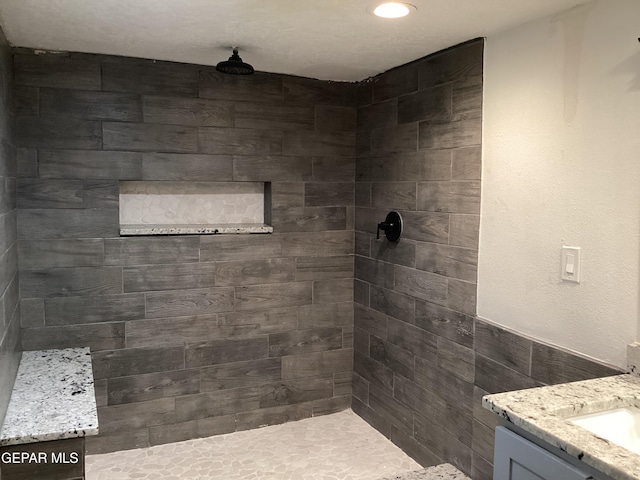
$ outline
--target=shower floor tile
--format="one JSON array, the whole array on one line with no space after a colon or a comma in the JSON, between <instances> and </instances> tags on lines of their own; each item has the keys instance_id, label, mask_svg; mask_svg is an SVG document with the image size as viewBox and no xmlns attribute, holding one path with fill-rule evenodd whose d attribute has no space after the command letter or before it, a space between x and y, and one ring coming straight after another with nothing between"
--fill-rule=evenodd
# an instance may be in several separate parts
<instances>
[{"instance_id":1,"label":"shower floor tile","mask_svg":"<svg viewBox=\"0 0 640 480\"><path fill-rule=\"evenodd\" d=\"M264 480L372 480L418 470L421 466L350 410L337 413L258 429L140 449L86 456L86 480L124 480L133 479L166 480L202 479L221 480L249 479Z\"/></svg>"}]
</instances>

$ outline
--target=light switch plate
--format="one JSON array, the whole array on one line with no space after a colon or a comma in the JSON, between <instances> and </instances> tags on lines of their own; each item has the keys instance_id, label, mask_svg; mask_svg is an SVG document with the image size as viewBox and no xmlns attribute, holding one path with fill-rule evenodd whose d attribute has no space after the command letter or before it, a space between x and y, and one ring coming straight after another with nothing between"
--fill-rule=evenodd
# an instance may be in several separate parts
<instances>
[{"instance_id":1,"label":"light switch plate","mask_svg":"<svg viewBox=\"0 0 640 480\"><path fill-rule=\"evenodd\" d=\"M561 280L571 282L580 283L581 261L581 247L563 246L561 252Z\"/></svg>"}]
</instances>

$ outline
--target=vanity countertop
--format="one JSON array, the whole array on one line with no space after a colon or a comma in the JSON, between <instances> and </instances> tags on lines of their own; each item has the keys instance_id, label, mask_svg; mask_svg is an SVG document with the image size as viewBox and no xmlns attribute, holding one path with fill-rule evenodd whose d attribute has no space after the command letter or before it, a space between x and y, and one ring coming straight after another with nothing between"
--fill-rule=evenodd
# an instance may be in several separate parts
<instances>
[{"instance_id":1,"label":"vanity countertop","mask_svg":"<svg viewBox=\"0 0 640 480\"><path fill-rule=\"evenodd\" d=\"M566 418L627 406L640 406L640 377L626 374L575 382L483 396L482 405L523 430L561 450L610 477L622 480L640 479L640 456L626 449L600 437L570 422Z\"/></svg>"},{"instance_id":2,"label":"vanity countertop","mask_svg":"<svg viewBox=\"0 0 640 480\"><path fill-rule=\"evenodd\" d=\"M13 445L94 435L98 435L98 421L90 352L90 348L74 348L61 350L23 351L9 405L0 435L0 445Z\"/></svg>"}]
</instances>

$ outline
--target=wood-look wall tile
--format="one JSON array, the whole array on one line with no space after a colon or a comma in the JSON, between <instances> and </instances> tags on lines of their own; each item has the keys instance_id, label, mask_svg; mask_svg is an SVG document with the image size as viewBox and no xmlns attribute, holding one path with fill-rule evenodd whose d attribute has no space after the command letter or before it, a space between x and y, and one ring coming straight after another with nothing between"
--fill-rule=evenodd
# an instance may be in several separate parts
<instances>
[{"instance_id":1,"label":"wood-look wall tile","mask_svg":"<svg viewBox=\"0 0 640 480\"><path fill-rule=\"evenodd\" d=\"M477 287L476 283L467 282L451 278L447 280L448 282L448 296L447 301L442 305L449 308L474 317L476 313L476 303L477 299L476 295ZM434 303L438 303L439 302L433 299Z\"/></svg>"},{"instance_id":2,"label":"wood-look wall tile","mask_svg":"<svg viewBox=\"0 0 640 480\"><path fill-rule=\"evenodd\" d=\"M195 315L206 315L221 312L233 311L234 305L234 292L232 287L213 287L206 288L157 292L149 292L145 294L146 300L146 318L160 318Z\"/></svg>"},{"instance_id":3,"label":"wood-look wall tile","mask_svg":"<svg viewBox=\"0 0 640 480\"><path fill-rule=\"evenodd\" d=\"M318 182L353 182L355 173L355 158L352 156L340 156L334 157L318 156L313 158L313 181Z\"/></svg>"},{"instance_id":4,"label":"wood-look wall tile","mask_svg":"<svg viewBox=\"0 0 640 480\"><path fill-rule=\"evenodd\" d=\"M404 452L424 467L439 465L445 462L432 451L417 441L413 437L401 432L401 430L392 426L390 440Z\"/></svg>"},{"instance_id":5,"label":"wood-look wall tile","mask_svg":"<svg viewBox=\"0 0 640 480\"><path fill-rule=\"evenodd\" d=\"M284 182L276 181L271 183L271 198L272 208L276 208L304 207L304 192L305 184L302 182Z\"/></svg>"},{"instance_id":6,"label":"wood-look wall tile","mask_svg":"<svg viewBox=\"0 0 640 480\"><path fill-rule=\"evenodd\" d=\"M475 111L457 115L454 121L432 120L423 121L419 123L419 139L418 144L420 149L442 149L463 147L477 145L481 145L482 117L480 111Z\"/></svg>"},{"instance_id":7,"label":"wood-look wall tile","mask_svg":"<svg viewBox=\"0 0 640 480\"><path fill-rule=\"evenodd\" d=\"M259 72L248 76L233 76L217 72L213 69L200 71L199 86L199 96L202 98L208 98L225 100L272 103L283 100L283 77L279 75Z\"/></svg>"},{"instance_id":8,"label":"wood-look wall tile","mask_svg":"<svg viewBox=\"0 0 640 480\"><path fill-rule=\"evenodd\" d=\"M86 453L91 455L96 454L108 453L125 450L149 447L149 429L144 427L136 430L125 430L121 432L113 433L108 435L103 433L99 435L86 437Z\"/></svg>"},{"instance_id":9,"label":"wood-look wall tile","mask_svg":"<svg viewBox=\"0 0 640 480\"><path fill-rule=\"evenodd\" d=\"M532 346L533 342L519 335L481 321L476 320L475 325L475 350L479 353L485 356L525 375L530 375L531 366Z\"/></svg>"},{"instance_id":10,"label":"wood-look wall tile","mask_svg":"<svg viewBox=\"0 0 640 480\"><path fill-rule=\"evenodd\" d=\"M140 178L144 180L163 181L231 181L233 177L233 158L229 155L180 154L158 153L142 153L142 165Z\"/></svg>"},{"instance_id":11,"label":"wood-look wall tile","mask_svg":"<svg viewBox=\"0 0 640 480\"><path fill-rule=\"evenodd\" d=\"M330 232L301 232L288 234L282 244L282 254L286 256L313 256L349 255L353 253L354 235L352 231L332 231Z\"/></svg>"},{"instance_id":12,"label":"wood-look wall tile","mask_svg":"<svg viewBox=\"0 0 640 480\"><path fill-rule=\"evenodd\" d=\"M92 267L55 268L44 270L22 270L20 276L20 285L21 295L25 298L32 298L66 296L102 295L123 293L122 286L122 269L118 267Z\"/></svg>"},{"instance_id":13,"label":"wood-look wall tile","mask_svg":"<svg viewBox=\"0 0 640 480\"><path fill-rule=\"evenodd\" d=\"M35 208L83 208L84 203L82 194L83 184L81 180L45 180L30 178L27 178L18 180L16 192L18 208L24 209ZM0 213L4 213L2 210L0 203Z\"/></svg>"},{"instance_id":14,"label":"wood-look wall tile","mask_svg":"<svg viewBox=\"0 0 640 480\"><path fill-rule=\"evenodd\" d=\"M273 130L314 130L314 107L307 105L290 105L247 102L235 102L235 128L247 128Z\"/></svg>"},{"instance_id":15,"label":"wood-look wall tile","mask_svg":"<svg viewBox=\"0 0 640 480\"><path fill-rule=\"evenodd\" d=\"M384 183L371 183L371 206L375 208L380 208L392 210L416 210L416 182L386 182Z\"/></svg>"},{"instance_id":16,"label":"wood-look wall tile","mask_svg":"<svg viewBox=\"0 0 640 480\"><path fill-rule=\"evenodd\" d=\"M295 258L295 277L296 281L346 278L353 278L354 266L354 260L352 255L337 255L335 256L309 257L309 256Z\"/></svg>"},{"instance_id":17,"label":"wood-look wall tile","mask_svg":"<svg viewBox=\"0 0 640 480\"><path fill-rule=\"evenodd\" d=\"M354 202L354 187L353 183L330 183L326 182L320 183L313 183L307 182L305 185L305 206L309 207L336 206L351 206Z\"/></svg>"},{"instance_id":18,"label":"wood-look wall tile","mask_svg":"<svg viewBox=\"0 0 640 480\"><path fill-rule=\"evenodd\" d=\"M58 119L50 117L42 118L31 116L19 116L16 120L16 146L28 148L85 149L92 149L97 150L102 148L102 139L101 122L85 120L69 119L62 122Z\"/></svg>"},{"instance_id":19,"label":"wood-look wall tile","mask_svg":"<svg viewBox=\"0 0 640 480\"><path fill-rule=\"evenodd\" d=\"M395 374L403 376L408 379L413 379L414 371L414 354L391 343L372 335L370 337L369 354L372 359L377 361L391 369Z\"/></svg>"},{"instance_id":20,"label":"wood-look wall tile","mask_svg":"<svg viewBox=\"0 0 640 480\"><path fill-rule=\"evenodd\" d=\"M315 156L329 156L348 157L353 155L355 143L355 134L352 132L308 132L295 130L297 131L287 131L283 133L282 153L289 156L301 156L311 154Z\"/></svg>"},{"instance_id":21,"label":"wood-look wall tile","mask_svg":"<svg viewBox=\"0 0 640 480\"><path fill-rule=\"evenodd\" d=\"M482 167L481 158L481 146L474 146L472 147L466 147L452 150L452 178L455 180L480 180Z\"/></svg>"},{"instance_id":22,"label":"wood-look wall tile","mask_svg":"<svg viewBox=\"0 0 640 480\"><path fill-rule=\"evenodd\" d=\"M424 89L443 84L467 79L471 77L477 77L480 73L479 81L482 82L482 70L483 40L479 39L457 47L453 49L431 57L419 64L420 89Z\"/></svg>"},{"instance_id":23,"label":"wood-look wall tile","mask_svg":"<svg viewBox=\"0 0 640 480\"><path fill-rule=\"evenodd\" d=\"M70 88L81 90L101 90L100 65L91 63L74 61L67 57L52 55L41 56L35 55L19 55L14 55L14 79L16 85L39 87Z\"/></svg>"},{"instance_id":24,"label":"wood-look wall tile","mask_svg":"<svg viewBox=\"0 0 640 480\"><path fill-rule=\"evenodd\" d=\"M420 181L436 181L438 180L447 181L452 179L452 150L448 149L434 149L432 150L424 150L419 153L418 168L419 172L418 175Z\"/></svg>"},{"instance_id":25,"label":"wood-look wall tile","mask_svg":"<svg viewBox=\"0 0 640 480\"><path fill-rule=\"evenodd\" d=\"M476 250L431 243L422 242L418 242L416 246L416 268L441 275L476 283L477 274L478 253Z\"/></svg>"},{"instance_id":26,"label":"wood-look wall tile","mask_svg":"<svg viewBox=\"0 0 640 480\"><path fill-rule=\"evenodd\" d=\"M404 237L409 239L428 242L445 243L449 243L449 215L440 213L401 211L403 222L403 233Z\"/></svg>"},{"instance_id":27,"label":"wood-look wall tile","mask_svg":"<svg viewBox=\"0 0 640 480\"><path fill-rule=\"evenodd\" d=\"M237 332L223 331L225 327L218 327L216 314L167 318L156 318L149 320L138 320L126 323L126 348L156 347L179 346L189 343L211 340L232 335ZM251 327L246 333L250 335L258 330Z\"/></svg>"},{"instance_id":28,"label":"wood-look wall tile","mask_svg":"<svg viewBox=\"0 0 640 480\"><path fill-rule=\"evenodd\" d=\"M120 377L150 373L184 369L184 347L161 348L129 348L96 352L92 354L92 362L94 378L98 379Z\"/></svg>"},{"instance_id":29,"label":"wood-look wall tile","mask_svg":"<svg viewBox=\"0 0 640 480\"><path fill-rule=\"evenodd\" d=\"M397 153L414 152L417 150L418 140L418 127L416 123L410 123L391 127L377 128L372 130L371 145L371 153L375 155L381 155Z\"/></svg>"},{"instance_id":30,"label":"wood-look wall tile","mask_svg":"<svg viewBox=\"0 0 640 480\"><path fill-rule=\"evenodd\" d=\"M233 181L283 181L288 182L309 180L312 176L312 157L303 156L295 157L291 157L253 155L249 156L235 156L233 163Z\"/></svg>"},{"instance_id":31,"label":"wood-look wall tile","mask_svg":"<svg viewBox=\"0 0 640 480\"><path fill-rule=\"evenodd\" d=\"M23 269L39 269L59 267L102 266L104 258L104 241L100 239L73 239L57 240L53 239L43 240L35 240L23 239L18 246L20 264Z\"/></svg>"},{"instance_id":32,"label":"wood-look wall tile","mask_svg":"<svg viewBox=\"0 0 640 480\"><path fill-rule=\"evenodd\" d=\"M151 446L184 441L199 438L204 438L216 435L231 433L236 431L236 424L235 415L231 414L176 423L168 425L149 426L149 442Z\"/></svg>"},{"instance_id":33,"label":"wood-look wall tile","mask_svg":"<svg viewBox=\"0 0 640 480\"><path fill-rule=\"evenodd\" d=\"M452 87L449 85L444 85L425 90L421 90L398 98L398 112L397 116L399 124L428 120L436 120L449 121L452 111Z\"/></svg>"},{"instance_id":34,"label":"wood-look wall tile","mask_svg":"<svg viewBox=\"0 0 640 480\"><path fill-rule=\"evenodd\" d=\"M198 132L196 128L178 125L169 125L133 123L102 122L103 146L105 150L153 151L184 153L194 153L198 151Z\"/></svg>"},{"instance_id":35,"label":"wood-look wall tile","mask_svg":"<svg viewBox=\"0 0 640 480\"><path fill-rule=\"evenodd\" d=\"M243 361L263 359L269 357L269 344L267 336L255 337L257 338L212 340L212 341L188 344L185 349L185 360L187 368L199 367Z\"/></svg>"},{"instance_id":36,"label":"wood-look wall tile","mask_svg":"<svg viewBox=\"0 0 640 480\"><path fill-rule=\"evenodd\" d=\"M437 357L437 338L432 334L404 321L397 320L393 318L389 318L388 323L387 340L391 343L414 354L419 358L435 362Z\"/></svg>"},{"instance_id":37,"label":"wood-look wall tile","mask_svg":"<svg viewBox=\"0 0 640 480\"><path fill-rule=\"evenodd\" d=\"M283 78L284 94L284 98L287 103L296 104L314 104L344 106L355 106L356 98L356 88L354 84L347 82L331 82L301 77L288 76Z\"/></svg>"},{"instance_id":38,"label":"wood-look wall tile","mask_svg":"<svg viewBox=\"0 0 640 480\"><path fill-rule=\"evenodd\" d=\"M16 166L17 170L16 175L23 178L28 177L38 177L38 149L17 148L16 151Z\"/></svg>"},{"instance_id":39,"label":"wood-look wall tile","mask_svg":"<svg viewBox=\"0 0 640 480\"><path fill-rule=\"evenodd\" d=\"M288 332L297 328L298 318L298 307L284 307L282 308L276 308L260 311L237 312L218 314L219 326L244 326L242 325L257 326L259 333L273 333Z\"/></svg>"},{"instance_id":40,"label":"wood-look wall tile","mask_svg":"<svg viewBox=\"0 0 640 480\"><path fill-rule=\"evenodd\" d=\"M245 387L233 389L213 391L204 393L178 397L175 400L176 416L178 421L191 421L211 417L216 417L233 414L240 412L255 410L260 407L260 391L259 387Z\"/></svg>"},{"instance_id":41,"label":"wood-look wall tile","mask_svg":"<svg viewBox=\"0 0 640 480\"><path fill-rule=\"evenodd\" d=\"M183 125L198 127L204 126L229 127L234 125L234 104L230 102L193 98L165 97L161 96L145 96L143 98L144 123Z\"/></svg>"},{"instance_id":42,"label":"wood-look wall tile","mask_svg":"<svg viewBox=\"0 0 640 480\"><path fill-rule=\"evenodd\" d=\"M452 88L452 106L454 115L470 111L474 111L481 110L483 105L483 86L481 80L479 83L475 81L476 80L472 78L453 83Z\"/></svg>"},{"instance_id":43,"label":"wood-look wall tile","mask_svg":"<svg viewBox=\"0 0 640 480\"><path fill-rule=\"evenodd\" d=\"M396 265L403 265L409 267L415 267L416 263L416 246L417 242L403 238L400 242L388 242L385 237L378 239L371 237L371 257L377 260L387 262Z\"/></svg>"},{"instance_id":44,"label":"wood-look wall tile","mask_svg":"<svg viewBox=\"0 0 640 480\"><path fill-rule=\"evenodd\" d=\"M354 325L360 329L377 337L383 339L387 339L387 316L382 313L372 309L356 304L354 307ZM367 348L367 353L370 351Z\"/></svg>"},{"instance_id":45,"label":"wood-look wall tile","mask_svg":"<svg viewBox=\"0 0 640 480\"><path fill-rule=\"evenodd\" d=\"M291 208L284 208L272 209L272 225L277 233L298 232L320 232L330 230L346 230L346 207L304 207L302 208L295 207Z\"/></svg>"},{"instance_id":46,"label":"wood-look wall tile","mask_svg":"<svg viewBox=\"0 0 640 480\"><path fill-rule=\"evenodd\" d=\"M368 283L361 281L357 279L354 279L354 302L364 306L369 306L370 290L370 286Z\"/></svg>"},{"instance_id":47,"label":"wood-look wall tile","mask_svg":"<svg viewBox=\"0 0 640 480\"><path fill-rule=\"evenodd\" d=\"M364 232L355 232L355 255L366 257L372 257L370 246L370 239L373 237L369 234Z\"/></svg>"},{"instance_id":48,"label":"wood-look wall tile","mask_svg":"<svg viewBox=\"0 0 640 480\"><path fill-rule=\"evenodd\" d=\"M81 150L40 150L38 154L39 172L40 178L67 178L90 179L138 180L142 177L142 157L140 153L134 152L116 152Z\"/></svg>"},{"instance_id":49,"label":"wood-look wall tile","mask_svg":"<svg viewBox=\"0 0 640 480\"><path fill-rule=\"evenodd\" d=\"M235 287L235 307L236 311L241 311L265 309L303 305L312 303L312 291L310 282L298 282L296 283L287 283L245 286L239 286Z\"/></svg>"},{"instance_id":50,"label":"wood-look wall tile","mask_svg":"<svg viewBox=\"0 0 640 480\"><path fill-rule=\"evenodd\" d=\"M318 280L313 282L313 304L348 302L353 302L353 279L335 279L333 280Z\"/></svg>"},{"instance_id":51,"label":"wood-look wall tile","mask_svg":"<svg viewBox=\"0 0 640 480\"><path fill-rule=\"evenodd\" d=\"M39 115L39 88L35 87L19 86L15 86L13 90L15 102L15 115Z\"/></svg>"},{"instance_id":52,"label":"wood-look wall tile","mask_svg":"<svg viewBox=\"0 0 640 480\"><path fill-rule=\"evenodd\" d=\"M607 376L616 375L623 373L619 369L607 366L577 355L533 341L531 363L531 374L532 378L539 382L550 385L578 381Z\"/></svg>"},{"instance_id":53,"label":"wood-look wall tile","mask_svg":"<svg viewBox=\"0 0 640 480\"><path fill-rule=\"evenodd\" d=\"M349 373L349 379L353 368L353 349L341 349L336 350L317 352L306 354L287 356L282 357L282 379L285 380L297 378L332 375L341 372L345 372Z\"/></svg>"},{"instance_id":54,"label":"wood-look wall tile","mask_svg":"<svg viewBox=\"0 0 640 480\"><path fill-rule=\"evenodd\" d=\"M169 397L198 393L200 389L199 369L190 370L179 370L153 373L113 378L108 379L108 405L116 405L146 401Z\"/></svg>"},{"instance_id":55,"label":"wood-look wall tile","mask_svg":"<svg viewBox=\"0 0 640 480\"><path fill-rule=\"evenodd\" d=\"M354 314L353 309L353 303L349 301L337 303L325 303L321 304L305 305L298 307L298 329L311 329L319 327L329 327L340 326L345 327L353 325Z\"/></svg>"},{"instance_id":56,"label":"wood-look wall tile","mask_svg":"<svg viewBox=\"0 0 640 480\"><path fill-rule=\"evenodd\" d=\"M261 359L221 364L200 368L200 387L202 392L257 386L267 383L275 382L282 379L282 362L280 358L268 358Z\"/></svg>"},{"instance_id":57,"label":"wood-look wall tile","mask_svg":"<svg viewBox=\"0 0 640 480\"><path fill-rule=\"evenodd\" d=\"M305 354L314 352L342 349L342 329L339 327L323 327L318 328L270 334L269 337L269 356L274 357Z\"/></svg>"},{"instance_id":58,"label":"wood-look wall tile","mask_svg":"<svg viewBox=\"0 0 640 480\"><path fill-rule=\"evenodd\" d=\"M415 423L415 436L416 440L456 467L460 470L468 472L471 468L471 458L472 452L471 448L458 440L452 435L443 429L434 424L421 415L416 414L414 419Z\"/></svg>"},{"instance_id":59,"label":"wood-look wall tile","mask_svg":"<svg viewBox=\"0 0 640 480\"><path fill-rule=\"evenodd\" d=\"M357 130L360 131L370 130L374 128L387 127L393 126L397 124L397 117L398 103L397 99L394 98L387 101L368 105L358 108L357 113Z\"/></svg>"},{"instance_id":60,"label":"wood-look wall tile","mask_svg":"<svg viewBox=\"0 0 640 480\"><path fill-rule=\"evenodd\" d=\"M395 276L394 291L406 294L419 299L440 303L445 302L448 297L449 283L445 277L431 273L400 266L395 266Z\"/></svg>"},{"instance_id":61,"label":"wood-look wall tile","mask_svg":"<svg viewBox=\"0 0 640 480\"><path fill-rule=\"evenodd\" d=\"M125 348L124 323L120 322L110 322L97 324L81 325L30 327L22 329L22 349L27 350L39 350L90 347L92 352Z\"/></svg>"},{"instance_id":62,"label":"wood-look wall tile","mask_svg":"<svg viewBox=\"0 0 640 480\"><path fill-rule=\"evenodd\" d=\"M474 380L475 356L474 351L455 342L450 341L437 336L437 365L441 367L464 380L472 383Z\"/></svg>"},{"instance_id":63,"label":"wood-look wall tile","mask_svg":"<svg viewBox=\"0 0 640 480\"><path fill-rule=\"evenodd\" d=\"M256 260L282 256L282 239L276 235L242 235L232 236L217 235L213 236L204 236L200 237L200 262L221 261L238 261L255 259Z\"/></svg>"},{"instance_id":64,"label":"wood-look wall tile","mask_svg":"<svg viewBox=\"0 0 640 480\"><path fill-rule=\"evenodd\" d=\"M316 131L329 132L354 131L356 128L356 109L352 107L336 106L322 105L315 106L315 123Z\"/></svg>"},{"instance_id":65,"label":"wood-look wall tile","mask_svg":"<svg viewBox=\"0 0 640 480\"><path fill-rule=\"evenodd\" d=\"M216 284L220 286L249 285L257 284L280 283L287 282L295 280L295 259L275 258L274 259L241 261L231 262L220 262L216 264Z\"/></svg>"},{"instance_id":66,"label":"wood-look wall tile","mask_svg":"<svg viewBox=\"0 0 640 480\"><path fill-rule=\"evenodd\" d=\"M313 406L309 403L287 405L265 408L247 412L241 412L236 415L236 432L259 428L264 426L277 425L293 421L309 418L313 416Z\"/></svg>"},{"instance_id":67,"label":"wood-look wall tile","mask_svg":"<svg viewBox=\"0 0 640 480\"><path fill-rule=\"evenodd\" d=\"M472 452L472 464L471 475L473 479L480 480L493 480L493 459L485 459L475 452Z\"/></svg>"},{"instance_id":68,"label":"wood-look wall tile","mask_svg":"<svg viewBox=\"0 0 640 480\"><path fill-rule=\"evenodd\" d=\"M198 97L198 70L195 66L175 64L142 65L105 62L102 65L102 85L103 91L135 93L149 95L172 95L194 97Z\"/></svg>"},{"instance_id":69,"label":"wood-look wall tile","mask_svg":"<svg viewBox=\"0 0 640 480\"><path fill-rule=\"evenodd\" d=\"M45 325L68 325L107 322L143 319L145 314L144 295L140 294L122 294L120 295L110 295L67 297L53 297L45 299Z\"/></svg>"},{"instance_id":70,"label":"wood-look wall tile","mask_svg":"<svg viewBox=\"0 0 640 480\"><path fill-rule=\"evenodd\" d=\"M450 215L450 244L474 249L478 249L479 233L479 227L480 219L479 215Z\"/></svg>"},{"instance_id":71,"label":"wood-look wall tile","mask_svg":"<svg viewBox=\"0 0 640 480\"><path fill-rule=\"evenodd\" d=\"M119 233L118 209L28 209L18 211L18 235L20 239L44 239L67 238L72 239L87 238L116 237Z\"/></svg>"},{"instance_id":72,"label":"wood-look wall tile","mask_svg":"<svg viewBox=\"0 0 640 480\"><path fill-rule=\"evenodd\" d=\"M451 405L454 405L466 414L471 415L473 411L473 392L474 384L450 374L450 372L423 358L416 357L415 372L415 381L421 386L433 392L439 397ZM476 365L476 383L478 379Z\"/></svg>"},{"instance_id":73,"label":"wood-look wall tile","mask_svg":"<svg viewBox=\"0 0 640 480\"><path fill-rule=\"evenodd\" d=\"M199 262L199 238L190 236L178 237L134 238L105 238L105 265L138 265Z\"/></svg>"},{"instance_id":74,"label":"wood-look wall tile","mask_svg":"<svg viewBox=\"0 0 640 480\"><path fill-rule=\"evenodd\" d=\"M356 398L352 396L352 408L355 413L383 435L388 438L391 434L391 429L392 427L387 418L380 414L379 414L361 402Z\"/></svg>"},{"instance_id":75,"label":"wood-look wall tile","mask_svg":"<svg viewBox=\"0 0 640 480\"><path fill-rule=\"evenodd\" d=\"M149 401L102 407L98 408L98 417L101 433L106 434L138 429L155 425L168 424L174 423L176 418L175 406L175 402L173 398L164 398Z\"/></svg>"},{"instance_id":76,"label":"wood-look wall tile","mask_svg":"<svg viewBox=\"0 0 640 480\"><path fill-rule=\"evenodd\" d=\"M16 246L17 241L7 250L7 251L0 255L0 291L4 292L5 289L17 278L16 275L18 272L18 258Z\"/></svg>"},{"instance_id":77,"label":"wood-look wall tile","mask_svg":"<svg viewBox=\"0 0 640 480\"><path fill-rule=\"evenodd\" d=\"M84 208L118 208L119 204L119 182L116 180L91 180L83 180L81 194L83 201Z\"/></svg>"},{"instance_id":78,"label":"wood-look wall tile","mask_svg":"<svg viewBox=\"0 0 640 480\"><path fill-rule=\"evenodd\" d=\"M88 120L134 122L142 122L142 107L140 98L137 94L83 91L78 91L63 89L55 89L41 88L40 93L40 115Z\"/></svg>"},{"instance_id":79,"label":"wood-look wall tile","mask_svg":"<svg viewBox=\"0 0 640 480\"><path fill-rule=\"evenodd\" d=\"M473 317L454 311L432 303L417 300L416 305L415 322L417 326L434 334L470 348L474 346L474 321Z\"/></svg>"},{"instance_id":80,"label":"wood-look wall tile","mask_svg":"<svg viewBox=\"0 0 640 480\"><path fill-rule=\"evenodd\" d=\"M211 287L216 285L216 265L212 263L195 263L193 264L148 265L125 267L122 272L123 287L125 292L138 292L160 290L185 289Z\"/></svg>"},{"instance_id":81,"label":"wood-look wall tile","mask_svg":"<svg viewBox=\"0 0 640 480\"><path fill-rule=\"evenodd\" d=\"M373 99L373 86L371 80L365 80L357 84L356 93L357 106L360 107L368 105L372 103Z\"/></svg>"},{"instance_id":82,"label":"wood-look wall tile","mask_svg":"<svg viewBox=\"0 0 640 480\"><path fill-rule=\"evenodd\" d=\"M395 276L394 266L393 264L373 259L360 256L355 256L355 278L377 286L389 289L393 289Z\"/></svg>"},{"instance_id":83,"label":"wood-look wall tile","mask_svg":"<svg viewBox=\"0 0 640 480\"><path fill-rule=\"evenodd\" d=\"M241 155L280 155L283 151L283 133L278 131L251 129L242 129L219 127L198 127L198 141L199 151L203 153Z\"/></svg>"},{"instance_id":84,"label":"wood-look wall tile","mask_svg":"<svg viewBox=\"0 0 640 480\"><path fill-rule=\"evenodd\" d=\"M28 327L39 327L44 326L44 298L28 299L22 298L24 299L20 299L20 313L21 327L25 328Z\"/></svg>"},{"instance_id":85,"label":"wood-look wall tile","mask_svg":"<svg viewBox=\"0 0 640 480\"><path fill-rule=\"evenodd\" d=\"M480 182L472 181L455 181L443 182L439 181L437 182L422 182L418 183L417 192L417 205L419 210L451 213L480 214Z\"/></svg>"},{"instance_id":86,"label":"wood-look wall tile","mask_svg":"<svg viewBox=\"0 0 640 480\"><path fill-rule=\"evenodd\" d=\"M374 78L372 83L373 87L373 99L375 103L390 99L405 94L418 90L418 64L414 64L401 67L403 68L394 69Z\"/></svg>"},{"instance_id":87,"label":"wood-look wall tile","mask_svg":"<svg viewBox=\"0 0 640 480\"><path fill-rule=\"evenodd\" d=\"M424 415L429 415L431 411L441 411L446 408L446 402L431 389L424 388L413 381L397 375L394 380L394 397L409 407L417 413Z\"/></svg>"},{"instance_id":88,"label":"wood-look wall tile","mask_svg":"<svg viewBox=\"0 0 640 480\"><path fill-rule=\"evenodd\" d=\"M355 185L355 207L363 207L367 208L371 207L371 183L357 182Z\"/></svg>"},{"instance_id":89,"label":"wood-look wall tile","mask_svg":"<svg viewBox=\"0 0 640 480\"><path fill-rule=\"evenodd\" d=\"M369 388L370 390L372 385L387 391L390 392L393 390L394 378L393 371L387 367L365 355L356 352L354 355L354 372L369 382Z\"/></svg>"},{"instance_id":90,"label":"wood-look wall tile","mask_svg":"<svg viewBox=\"0 0 640 480\"><path fill-rule=\"evenodd\" d=\"M296 404L321 399L333 397L333 378L331 374L327 376L311 377L291 379L287 379L277 383L264 385L260 387L260 408L266 408L284 405Z\"/></svg>"},{"instance_id":91,"label":"wood-look wall tile","mask_svg":"<svg viewBox=\"0 0 640 480\"><path fill-rule=\"evenodd\" d=\"M390 316L409 322L413 322L415 313L415 298L387 289L382 288L372 285L370 288L370 304L371 308Z\"/></svg>"},{"instance_id":92,"label":"wood-look wall tile","mask_svg":"<svg viewBox=\"0 0 640 480\"><path fill-rule=\"evenodd\" d=\"M494 393L531 388L542 385L541 383L528 376L524 375L478 353L476 353L475 374L475 385L489 393Z\"/></svg>"}]
</instances>

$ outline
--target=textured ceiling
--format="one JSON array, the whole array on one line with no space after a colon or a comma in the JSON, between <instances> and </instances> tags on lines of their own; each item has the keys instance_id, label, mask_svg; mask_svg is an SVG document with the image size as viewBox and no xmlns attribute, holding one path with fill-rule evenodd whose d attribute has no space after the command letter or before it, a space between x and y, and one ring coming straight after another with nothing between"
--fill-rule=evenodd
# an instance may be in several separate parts
<instances>
[{"instance_id":1,"label":"textured ceiling","mask_svg":"<svg viewBox=\"0 0 640 480\"><path fill-rule=\"evenodd\" d=\"M258 70L334 80L360 80L442 49L473 38L490 35L540 17L560 12L587 0L410 0L418 10L408 17L389 20L373 16L367 10L380 2L364 0L10 0L0 0L0 23L10 43L14 46L42 49L111 54L210 65L229 57L231 45L238 45L243 59Z\"/></svg>"}]
</instances>

